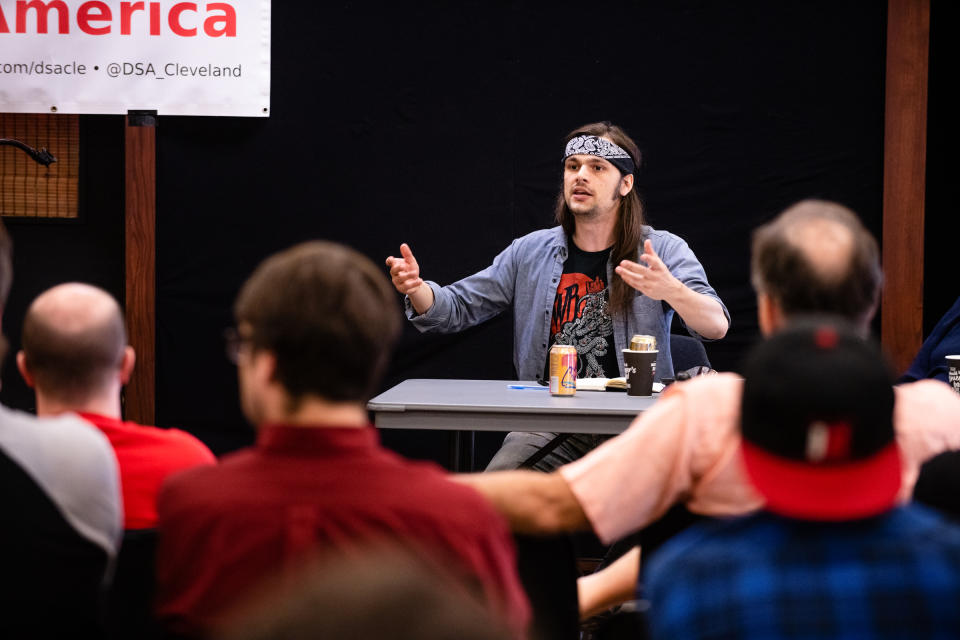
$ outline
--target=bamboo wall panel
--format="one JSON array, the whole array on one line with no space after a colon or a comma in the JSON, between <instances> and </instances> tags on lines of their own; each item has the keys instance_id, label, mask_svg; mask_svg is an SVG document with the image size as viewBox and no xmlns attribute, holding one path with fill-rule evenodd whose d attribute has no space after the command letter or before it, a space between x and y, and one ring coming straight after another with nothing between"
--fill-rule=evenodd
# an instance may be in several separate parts
<instances>
[{"instance_id":1,"label":"bamboo wall panel","mask_svg":"<svg viewBox=\"0 0 960 640\"><path fill-rule=\"evenodd\" d=\"M0 214L7 217L46 218L76 218L78 214L79 141L79 116L67 114L0 114L0 138L12 138L38 149L44 147L58 160L47 167L40 165L19 149L9 146L0 146Z\"/></svg>"}]
</instances>

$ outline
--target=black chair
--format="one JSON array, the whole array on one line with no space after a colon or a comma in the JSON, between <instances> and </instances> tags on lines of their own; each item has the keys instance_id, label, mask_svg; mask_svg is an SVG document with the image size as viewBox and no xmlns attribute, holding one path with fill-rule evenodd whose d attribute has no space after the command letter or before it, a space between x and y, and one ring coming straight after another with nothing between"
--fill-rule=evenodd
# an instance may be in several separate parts
<instances>
[{"instance_id":1,"label":"black chair","mask_svg":"<svg viewBox=\"0 0 960 640\"><path fill-rule=\"evenodd\" d=\"M705 347L701 341L690 336L675 334L670 334L670 346L675 377L679 372L688 370L699 366L711 368L711 364L707 355Z\"/></svg>"},{"instance_id":2,"label":"black chair","mask_svg":"<svg viewBox=\"0 0 960 640\"><path fill-rule=\"evenodd\" d=\"M942 512L955 520L960 519L960 451L947 451L936 456L925 463L921 468L917 482L914 489L913 498L917 501Z\"/></svg>"},{"instance_id":3,"label":"black chair","mask_svg":"<svg viewBox=\"0 0 960 640\"><path fill-rule=\"evenodd\" d=\"M107 597L106 616L107 637L113 639L135 638L150 640L164 637L152 613L152 605L155 586L155 556L157 541L156 529L126 530L117 559L113 581Z\"/></svg>"},{"instance_id":4,"label":"black chair","mask_svg":"<svg viewBox=\"0 0 960 640\"><path fill-rule=\"evenodd\" d=\"M541 640L577 640L579 633L579 607L576 582L578 575L573 542L568 535L544 536L530 536L515 534L519 576L530 601L533 611L533 621L531 627L531 637Z\"/></svg>"}]
</instances>

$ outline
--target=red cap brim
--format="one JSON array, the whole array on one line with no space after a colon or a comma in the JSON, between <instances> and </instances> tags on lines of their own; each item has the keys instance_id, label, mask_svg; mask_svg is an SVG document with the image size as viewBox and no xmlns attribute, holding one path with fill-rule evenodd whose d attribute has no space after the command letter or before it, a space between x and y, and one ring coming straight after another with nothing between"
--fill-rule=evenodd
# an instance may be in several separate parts
<instances>
[{"instance_id":1,"label":"red cap brim","mask_svg":"<svg viewBox=\"0 0 960 640\"><path fill-rule=\"evenodd\" d=\"M766 500L766 507L769 511L797 519L833 521L852 520L877 515L889 509L895 504L902 480L900 450L894 442L867 459L844 463L819 465L791 460L774 455L744 440L741 446L742 457L749 477L755 487Z\"/></svg>"}]
</instances>

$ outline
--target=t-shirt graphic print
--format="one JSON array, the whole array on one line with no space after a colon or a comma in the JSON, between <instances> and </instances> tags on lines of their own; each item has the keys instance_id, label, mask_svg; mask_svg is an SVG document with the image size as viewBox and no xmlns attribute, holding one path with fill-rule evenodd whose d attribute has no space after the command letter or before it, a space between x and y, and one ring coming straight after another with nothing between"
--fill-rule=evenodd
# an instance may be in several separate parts
<instances>
[{"instance_id":1,"label":"t-shirt graphic print","mask_svg":"<svg viewBox=\"0 0 960 640\"><path fill-rule=\"evenodd\" d=\"M619 374L614 349L612 320L608 312L608 295L606 277L606 269L611 249L598 252L583 252L570 241L570 254L564 265L564 271L557 288L553 309L551 325L552 344L572 345L576 347L578 354L578 377L615 377Z\"/></svg>"}]
</instances>

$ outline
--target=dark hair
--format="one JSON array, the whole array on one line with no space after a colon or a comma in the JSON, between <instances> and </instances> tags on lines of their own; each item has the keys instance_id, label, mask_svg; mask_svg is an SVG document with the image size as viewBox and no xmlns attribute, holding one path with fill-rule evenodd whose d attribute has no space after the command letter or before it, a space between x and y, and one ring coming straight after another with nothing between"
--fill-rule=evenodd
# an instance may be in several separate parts
<instances>
[{"instance_id":1,"label":"dark hair","mask_svg":"<svg viewBox=\"0 0 960 640\"><path fill-rule=\"evenodd\" d=\"M101 322L93 323L79 331L67 331L37 309L36 300L29 308L24 320L22 336L22 344L27 368L34 379L36 386L46 394L65 402L74 403L82 402L101 389L116 371L123 359L127 338L123 315L119 307L108 293L103 292L113 305L111 312Z\"/></svg>"},{"instance_id":2,"label":"dark hair","mask_svg":"<svg viewBox=\"0 0 960 640\"><path fill-rule=\"evenodd\" d=\"M774 298L787 316L815 313L836 314L865 329L875 311L882 281L879 253L876 241L850 209L832 202L816 200L805 200L790 207L770 222L756 229L753 234L752 253L752 278L755 289ZM798 238L801 232L822 221L839 225L850 233L851 243L849 254L842 269L829 269L812 262L803 240Z\"/></svg>"},{"instance_id":3,"label":"dark hair","mask_svg":"<svg viewBox=\"0 0 960 640\"><path fill-rule=\"evenodd\" d=\"M240 290L234 309L237 326L248 325L251 331L248 337L254 350L268 350L276 355L276 380L286 389L295 405L304 395L315 395L333 401L364 401L372 394L380 380L401 326L396 296L385 276L368 258L349 248L332 242L315 241L301 244L274 255L262 262Z\"/></svg>"},{"instance_id":4,"label":"dark hair","mask_svg":"<svg viewBox=\"0 0 960 640\"><path fill-rule=\"evenodd\" d=\"M635 261L642 238L642 228L644 223L643 207L635 182L634 186L626 196L621 197L618 213L618 222L614 231L614 244L611 251L610 261L615 265L625 259ZM641 163L641 155L637 146L624 130L608 121L583 125L567 135L565 143L578 135L590 135L608 138L629 153L638 171ZM612 314L627 313L637 292L625 282L614 272L610 284L609 309ZM569 237L575 233L575 217L566 204L562 187L555 206L555 218Z\"/></svg>"},{"instance_id":5,"label":"dark hair","mask_svg":"<svg viewBox=\"0 0 960 640\"><path fill-rule=\"evenodd\" d=\"M12 242L1 220L0 223L0 315L2 315L10 290L12 282ZM2 362L6 354L8 344L4 336L0 333L0 362Z\"/></svg>"},{"instance_id":6,"label":"dark hair","mask_svg":"<svg viewBox=\"0 0 960 640\"><path fill-rule=\"evenodd\" d=\"M365 640L506 640L512 636L505 624L469 583L465 583L438 563L415 558L408 552L373 548L355 554L307 562L302 568L265 581L250 597L239 603L227 614L216 637L222 640L304 640L318 638Z\"/></svg>"}]
</instances>

